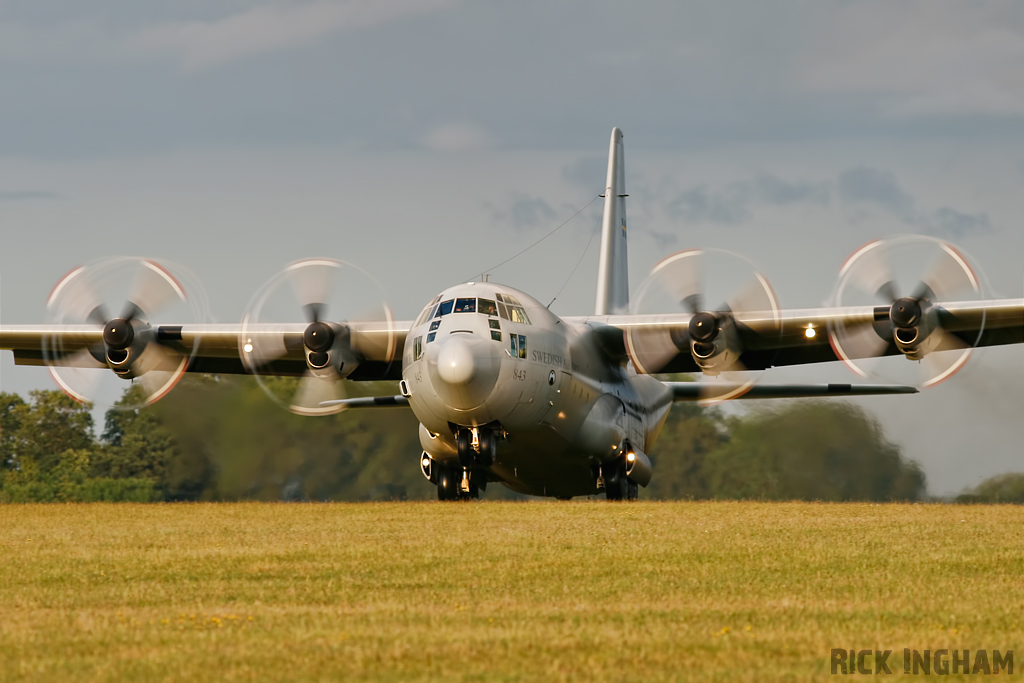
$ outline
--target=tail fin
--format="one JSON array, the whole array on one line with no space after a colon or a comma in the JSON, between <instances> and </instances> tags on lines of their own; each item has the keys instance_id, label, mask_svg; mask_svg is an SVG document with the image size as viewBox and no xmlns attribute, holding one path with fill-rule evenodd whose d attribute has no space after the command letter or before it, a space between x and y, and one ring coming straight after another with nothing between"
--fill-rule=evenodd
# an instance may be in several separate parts
<instances>
[{"instance_id":1,"label":"tail fin","mask_svg":"<svg viewBox=\"0 0 1024 683\"><path fill-rule=\"evenodd\" d=\"M626 231L624 168L622 130L614 127L611 136L602 224L601 247L599 261L595 315L604 315L627 312L629 303Z\"/></svg>"}]
</instances>

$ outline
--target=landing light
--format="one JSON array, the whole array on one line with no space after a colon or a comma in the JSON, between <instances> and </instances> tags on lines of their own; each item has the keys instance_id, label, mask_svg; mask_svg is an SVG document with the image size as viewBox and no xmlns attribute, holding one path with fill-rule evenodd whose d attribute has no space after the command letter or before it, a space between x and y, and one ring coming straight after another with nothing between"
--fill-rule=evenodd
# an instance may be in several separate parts
<instances>
[{"instance_id":1,"label":"landing light","mask_svg":"<svg viewBox=\"0 0 1024 683\"><path fill-rule=\"evenodd\" d=\"M635 461L636 457L635 453L631 452L626 453L626 458L627 462L632 463Z\"/></svg>"},{"instance_id":2,"label":"landing light","mask_svg":"<svg viewBox=\"0 0 1024 683\"><path fill-rule=\"evenodd\" d=\"M243 345L243 351L247 353L251 353L252 352L254 347L251 343L248 342Z\"/></svg>"},{"instance_id":3,"label":"landing light","mask_svg":"<svg viewBox=\"0 0 1024 683\"><path fill-rule=\"evenodd\" d=\"M430 459L426 457L422 459L422 465L424 468L429 467L430 463Z\"/></svg>"},{"instance_id":4,"label":"landing light","mask_svg":"<svg viewBox=\"0 0 1024 683\"><path fill-rule=\"evenodd\" d=\"M806 328L805 333L806 338L811 339L815 337L816 335L816 331L813 327L810 327Z\"/></svg>"}]
</instances>

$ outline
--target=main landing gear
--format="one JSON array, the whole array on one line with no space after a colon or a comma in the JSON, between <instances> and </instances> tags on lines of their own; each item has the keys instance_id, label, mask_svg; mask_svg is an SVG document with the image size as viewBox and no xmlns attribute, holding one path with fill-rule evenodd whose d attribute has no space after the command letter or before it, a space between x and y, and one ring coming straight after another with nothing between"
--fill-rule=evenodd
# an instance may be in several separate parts
<instances>
[{"instance_id":1,"label":"main landing gear","mask_svg":"<svg viewBox=\"0 0 1024 683\"><path fill-rule=\"evenodd\" d=\"M467 500L479 498L481 489L486 488L486 480L483 469L488 468L494 463L498 438L494 431L488 428L460 428L456 435L459 460L459 465L449 465L434 463L436 474L430 478L438 486L438 500Z\"/></svg>"},{"instance_id":2,"label":"main landing gear","mask_svg":"<svg viewBox=\"0 0 1024 683\"><path fill-rule=\"evenodd\" d=\"M638 500L639 484L627 476L627 470L625 458L621 457L600 466L600 474L598 480L599 489L603 480L606 499L610 501L627 500Z\"/></svg>"}]
</instances>

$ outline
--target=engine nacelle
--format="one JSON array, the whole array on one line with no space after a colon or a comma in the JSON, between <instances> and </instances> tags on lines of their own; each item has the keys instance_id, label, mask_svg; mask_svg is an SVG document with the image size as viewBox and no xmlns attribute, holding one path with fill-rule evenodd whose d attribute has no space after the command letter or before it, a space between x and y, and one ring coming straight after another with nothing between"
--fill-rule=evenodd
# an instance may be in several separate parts
<instances>
[{"instance_id":1,"label":"engine nacelle","mask_svg":"<svg viewBox=\"0 0 1024 683\"><path fill-rule=\"evenodd\" d=\"M627 443L623 448L623 456L625 460L626 472L627 477L641 486L646 487L649 483L652 477L652 465L648 456L638 449Z\"/></svg>"},{"instance_id":2,"label":"engine nacelle","mask_svg":"<svg viewBox=\"0 0 1024 683\"><path fill-rule=\"evenodd\" d=\"M938 346L942 335L932 334L939 325L937 313L934 307L927 301L919 301L909 297L896 300L888 312L893 325L893 338L898 350L910 360L921 360Z\"/></svg>"},{"instance_id":3,"label":"engine nacelle","mask_svg":"<svg viewBox=\"0 0 1024 683\"><path fill-rule=\"evenodd\" d=\"M577 438L582 448L587 452L599 456L602 460L608 458L619 450L626 436L625 419L625 409L621 400L611 394L604 394L595 401L580 429Z\"/></svg>"},{"instance_id":4,"label":"engine nacelle","mask_svg":"<svg viewBox=\"0 0 1024 683\"><path fill-rule=\"evenodd\" d=\"M332 379L338 376L347 377L358 367L358 359L351 350L349 329L346 325L317 321L308 325L303 334L304 357L312 375L326 379Z\"/></svg>"},{"instance_id":5,"label":"engine nacelle","mask_svg":"<svg viewBox=\"0 0 1024 683\"><path fill-rule=\"evenodd\" d=\"M695 362L705 374L714 376L733 367L737 362L742 353L742 347L734 322L730 316L717 316L708 312L702 312L693 316L689 322L690 351Z\"/></svg>"},{"instance_id":6,"label":"engine nacelle","mask_svg":"<svg viewBox=\"0 0 1024 683\"><path fill-rule=\"evenodd\" d=\"M420 457L420 469L425 478L432 483L436 483L436 469L433 460L427 452L423 451Z\"/></svg>"},{"instance_id":7,"label":"engine nacelle","mask_svg":"<svg viewBox=\"0 0 1024 683\"><path fill-rule=\"evenodd\" d=\"M133 379L158 366L163 358L155 351L148 351L149 344L155 340L155 334L148 322L123 318L117 318L107 322L103 328L104 359L110 369L123 379Z\"/></svg>"}]
</instances>

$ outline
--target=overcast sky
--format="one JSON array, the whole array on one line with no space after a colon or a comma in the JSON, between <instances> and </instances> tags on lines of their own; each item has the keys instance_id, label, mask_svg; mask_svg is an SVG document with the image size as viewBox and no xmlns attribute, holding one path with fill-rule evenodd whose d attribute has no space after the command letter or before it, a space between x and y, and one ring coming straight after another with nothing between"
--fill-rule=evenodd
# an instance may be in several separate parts
<instances>
[{"instance_id":1,"label":"overcast sky","mask_svg":"<svg viewBox=\"0 0 1024 683\"><path fill-rule=\"evenodd\" d=\"M869 238L911 232L940 236L962 246L984 272L996 296L1021 297L1024 284L1024 5L1017 2L562 2L462 3L445 0L301 1L55 2L0 0L0 313L5 324L43 322L45 295L70 267L104 256L132 253L180 263L204 282L214 318L237 322L253 292L290 260L317 254L355 261L384 282L397 316L410 319L437 290L490 268L553 229L602 191L609 134L614 125L625 132L631 278L635 290L656 260L682 247L715 245L744 253L772 279L784 307L816 306L827 300L844 257ZM922 396L864 400L907 454L923 463L933 493L952 493L996 473L1023 468L1024 349L982 349L959 376ZM552 307L558 314L587 314L593 307L597 247L584 252L601 211L597 201L544 244L491 274L549 302L582 255L582 264ZM5 353L0 368L4 391L51 386L45 370L16 367ZM769 379L812 381L850 378L842 366L769 372Z\"/></svg>"}]
</instances>

